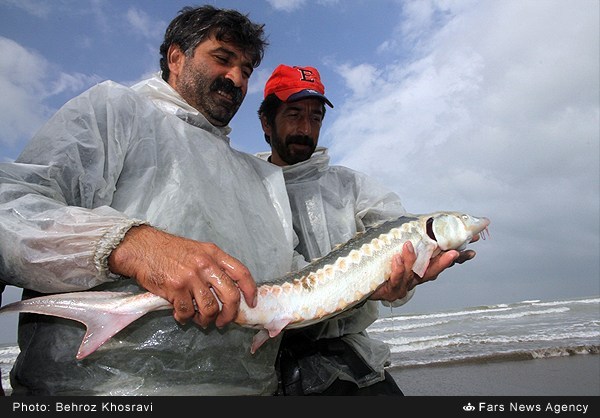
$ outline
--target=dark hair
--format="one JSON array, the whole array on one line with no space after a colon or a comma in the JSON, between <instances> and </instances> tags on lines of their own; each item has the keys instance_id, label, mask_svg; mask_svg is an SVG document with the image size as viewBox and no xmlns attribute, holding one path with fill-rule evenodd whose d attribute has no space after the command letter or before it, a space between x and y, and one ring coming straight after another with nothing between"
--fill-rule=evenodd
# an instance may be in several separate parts
<instances>
[{"instance_id":1,"label":"dark hair","mask_svg":"<svg viewBox=\"0 0 600 418\"><path fill-rule=\"evenodd\" d=\"M273 92L264 99L260 105L258 112L259 119L263 116L265 117L269 125L273 127L275 126L275 120L277 112L283 101L278 98ZM264 136L267 143L270 144L270 138L265 132ZM323 118L326 112L325 103L323 103Z\"/></svg>"},{"instance_id":2,"label":"dark hair","mask_svg":"<svg viewBox=\"0 0 600 418\"><path fill-rule=\"evenodd\" d=\"M283 102L273 93L265 98L260 105L258 112L259 120L263 115L270 126L275 126L275 119L278 109ZM264 136L267 143L270 144L270 138L265 132Z\"/></svg>"},{"instance_id":3,"label":"dark hair","mask_svg":"<svg viewBox=\"0 0 600 418\"><path fill-rule=\"evenodd\" d=\"M167 81L170 74L167 56L170 45L178 45L186 55L191 55L198 44L213 36L219 41L230 43L249 54L254 68L259 66L264 56L264 51L268 43L264 35L264 24L256 24L250 21L248 17L235 10L214 8L211 4L198 7L187 6L181 9L178 16L173 19L166 30L163 43L160 47L160 67L162 71L162 78Z\"/></svg>"}]
</instances>

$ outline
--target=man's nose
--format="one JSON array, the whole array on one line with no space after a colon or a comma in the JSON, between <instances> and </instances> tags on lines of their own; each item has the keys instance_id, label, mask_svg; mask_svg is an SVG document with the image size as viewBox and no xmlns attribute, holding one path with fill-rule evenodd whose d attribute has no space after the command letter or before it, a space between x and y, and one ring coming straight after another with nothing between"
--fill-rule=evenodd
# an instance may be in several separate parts
<instances>
[{"instance_id":1,"label":"man's nose","mask_svg":"<svg viewBox=\"0 0 600 418\"><path fill-rule=\"evenodd\" d=\"M306 135L310 134L312 129L310 118L307 116L303 116L298 120L297 129L299 133Z\"/></svg>"},{"instance_id":2,"label":"man's nose","mask_svg":"<svg viewBox=\"0 0 600 418\"><path fill-rule=\"evenodd\" d=\"M231 80L236 87L241 88L245 85L243 84L246 83L246 79L244 77L242 69L234 66L230 68L225 76L227 78Z\"/></svg>"}]
</instances>

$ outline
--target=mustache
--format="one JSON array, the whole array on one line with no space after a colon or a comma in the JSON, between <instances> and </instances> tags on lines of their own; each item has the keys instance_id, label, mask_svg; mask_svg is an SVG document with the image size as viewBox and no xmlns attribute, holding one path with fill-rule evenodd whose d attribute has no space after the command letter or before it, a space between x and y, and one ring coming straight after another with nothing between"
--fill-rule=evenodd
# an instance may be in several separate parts
<instances>
[{"instance_id":1,"label":"mustache","mask_svg":"<svg viewBox=\"0 0 600 418\"><path fill-rule=\"evenodd\" d=\"M210 88L211 91L221 91L231 96L233 101L236 103L241 103L243 94L241 88L235 86L231 80L224 77L218 77L212 84Z\"/></svg>"},{"instance_id":2,"label":"mustache","mask_svg":"<svg viewBox=\"0 0 600 418\"><path fill-rule=\"evenodd\" d=\"M309 136L303 135L291 135L286 138L286 145L295 144L310 146L314 146L313 140Z\"/></svg>"}]
</instances>

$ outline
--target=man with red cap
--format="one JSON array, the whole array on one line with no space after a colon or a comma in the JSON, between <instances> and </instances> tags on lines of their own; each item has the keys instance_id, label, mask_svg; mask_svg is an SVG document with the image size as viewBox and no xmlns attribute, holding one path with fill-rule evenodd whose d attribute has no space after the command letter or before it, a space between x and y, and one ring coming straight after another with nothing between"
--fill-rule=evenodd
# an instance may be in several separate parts
<instances>
[{"instance_id":1,"label":"man with red cap","mask_svg":"<svg viewBox=\"0 0 600 418\"><path fill-rule=\"evenodd\" d=\"M293 227L300 241L295 249L309 261L323 256L358 233L383 220L398 217L406 213L399 196L364 174L342 166L330 166L326 147L316 147L327 106L334 108L325 95L325 89L318 70L313 67L279 65L266 83L263 100L258 112L266 141L270 144L271 152L258 154L263 158L282 167L293 216ZM435 258L421 279L411 271L415 258L413 246L408 242L401 253L394 258L390 280L376 290L365 303L330 320L304 328L285 332L281 343L277 365L280 381L278 395L402 395L402 392L385 368L390 362L390 351L387 344L370 338L365 329L378 318L378 299L387 306L400 306L411 298L416 285L434 279L445 269L455 262L461 263L472 258L476 252L469 250L464 252L448 251Z\"/></svg>"}]
</instances>

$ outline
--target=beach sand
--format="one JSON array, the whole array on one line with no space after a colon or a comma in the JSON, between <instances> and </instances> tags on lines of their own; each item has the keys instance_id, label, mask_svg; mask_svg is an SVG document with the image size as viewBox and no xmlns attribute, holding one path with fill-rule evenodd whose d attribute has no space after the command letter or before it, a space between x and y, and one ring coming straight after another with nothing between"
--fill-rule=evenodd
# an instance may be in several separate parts
<instances>
[{"instance_id":1,"label":"beach sand","mask_svg":"<svg viewBox=\"0 0 600 418\"><path fill-rule=\"evenodd\" d=\"M388 369L406 396L600 396L600 355L595 354L527 360L488 362Z\"/></svg>"}]
</instances>

